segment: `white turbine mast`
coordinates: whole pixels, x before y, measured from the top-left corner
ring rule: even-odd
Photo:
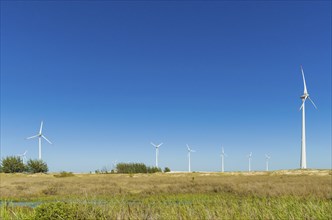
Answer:
[[[306,157],[306,137],[305,118],[305,103],[308,98],[310,101],[317,110],[317,107],[312,100],[309,95],[307,91],[306,83],[304,73],[302,66],[301,65],[302,79],[303,77],[304,90],[303,94],[300,98],[302,99],[302,104],[300,108],[300,111],[302,108],[302,129],[301,148],[301,154],[300,167],[301,169],[305,169],[307,168]]]
[[[248,171],[251,172],[251,161],[252,157],[252,153],[251,151],[249,155],[247,155],[249,162],[249,166]]]
[[[272,157],[270,156],[266,154],[265,153],[266,163],[266,171],[269,171],[269,159]]]
[[[116,160],[112,162],[114,173],[116,170],[117,160]]]
[[[42,138],[46,140],[48,143],[53,144],[43,135],[42,131],[43,127],[43,121],[41,121],[40,129],[38,134],[27,138],[28,139],[37,138],[38,136],[39,144],[39,160],[43,159],[42,158],[42,154],[41,152],[42,146]]]
[[[187,145],[188,155],[188,161],[189,159],[188,163],[189,161],[188,172],[191,172],[191,152],[196,152],[196,151],[191,149],[187,143],[186,147]]]
[[[222,151],[220,155],[221,157],[221,172],[224,172],[224,157],[227,157],[229,155],[225,154],[224,149],[222,146]]]
[[[27,150],[22,154],[18,154],[17,156],[21,157],[21,158],[23,162],[24,163],[25,163],[27,158],[26,159],[26,154],[28,151]]]
[[[155,145],[152,141],[151,144],[152,145],[155,147],[156,153],[156,159],[155,157],[156,163],[155,165],[158,169],[158,162],[159,152],[159,148],[163,143],[158,144],[160,145]]]

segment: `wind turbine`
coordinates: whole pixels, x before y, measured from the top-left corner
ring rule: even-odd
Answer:
[[[221,172],[224,172],[224,157],[227,157],[227,154],[225,154],[224,149],[222,146],[222,152],[220,156],[221,156]]]
[[[189,165],[188,171],[191,172],[191,158],[190,155],[191,157],[191,152],[196,152],[196,151],[191,149],[187,143],[186,147],[187,146],[188,153]]]
[[[116,160],[112,162],[113,166],[114,173],[116,170],[117,160]]]
[[[155,144],[151,142],[151,146],[152,145],[155,147],[156,151],[156,165],[155,165],[158,169],[158,160],[159,152],[159,148],[163,143],[158,144],[160,145],[155,145]]]
[[[250,173],[251,171],[251,163],[252,153],[251,151],[249,155],[247,155],[247,156],[249,160],[249,169],[248,169]]]
[[[266,160],[266,171],[269,171],[269,160],[271,157],[269,155],[265,154]]]
[[[42,134],[43,122],[42,120],[41,123],[40,129],[38,134],[27,138],[28,139],[30,139],[38,137],[39,143],[39,160],[43,159],[42,158],[41,149],[41,142],[43,137],[47,142],[50,142],[48,143],[53,144]]]
[[[317,108],[316,106],[310,97],[307,91],[305,79],[304,72],[302,67],[301,65],[301,70],[303,79],[304,89],[304,94],[300,97],[302,100],[302,104],[300,108],[300,111],[302,108],[302,131],[301,150],[301,156],[300,167],[301,169],[305,169],[307,168],[306,157],[306,138],[305,119],[305,103],[306,99],[309,99],[310,101],[317,110]]]
[[[18,154],[17,156],[21,157],[23,162],[24,164],[27,158],[26,157],[27,150],[22,154]]]

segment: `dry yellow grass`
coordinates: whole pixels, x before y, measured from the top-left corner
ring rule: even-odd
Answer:
[[[311,197],[330,199],[332,198],[332,174],[330,170],[295,170],[293,171],[257,172],[248,173],[244,172],[224,173],[173,173],[141,174],[127,175],[129,174],[77,174],[72,177],[56,178],[51,174],[0,174],[0,190],[1,200],[24,200],[45,199],[77,197],[108,197],[116,195],[133,194],[147,195],[156,194],[174,194],[197,193],[229,193],[237,195],[251,195],[264,197],[269,196],[282,196]]]

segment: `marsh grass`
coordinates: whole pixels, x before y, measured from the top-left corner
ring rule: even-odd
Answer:
[[[289,175],[271,172],[257,175],[205,173],[153,174],[133,174],[132,176],[117,174],[104,175],[98,174],[75,174],[75,176],[63,178],[56,178],[52,175],[15,175],[1,174],[1,184],[0,189],[2,201],[43,201],[43,204],[34,209],[30,208],[18,207],[2,204],[0,219],[42,219],[42,215],[47,219],[64,219],[69,216],[75,216],[74,219],[332,219],[332,177],[330,171],[324,171],[325,175],[312,175],[304,172],[297,175]]]
[[[1,219],[11,219],[19,216],[25,219],[332,219],[332,202],[328,200],[298,198],[292,197],[269,197],[263,198],[252,196],[238,196],[231,194],[180,194],[178,195],[155,195],[147,196],[135,195],[110,198],[103,202],[99,202],[91,203],[91,199],[79,200],[73,200],[69,202],[51,202],[45,203],[39,206],[34,210],[30,209],[1,207]]]

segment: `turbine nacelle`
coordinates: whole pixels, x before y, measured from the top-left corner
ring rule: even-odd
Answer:
[[[152,141],[151,144],[152,145],[156,148],[158,148],[162,145],[164,144],[162,143],[158,144],[160,145],[155,145]]]
[[[188,153],[193,152],[195,152],[195,150],[193,150],[189,147],[188,143],[186,146],[187,146]]]
[[[310,96],[309,95],[307,92],[306,94],[304,94],[301,96],[299,97],[302,99],[306,99]]]

